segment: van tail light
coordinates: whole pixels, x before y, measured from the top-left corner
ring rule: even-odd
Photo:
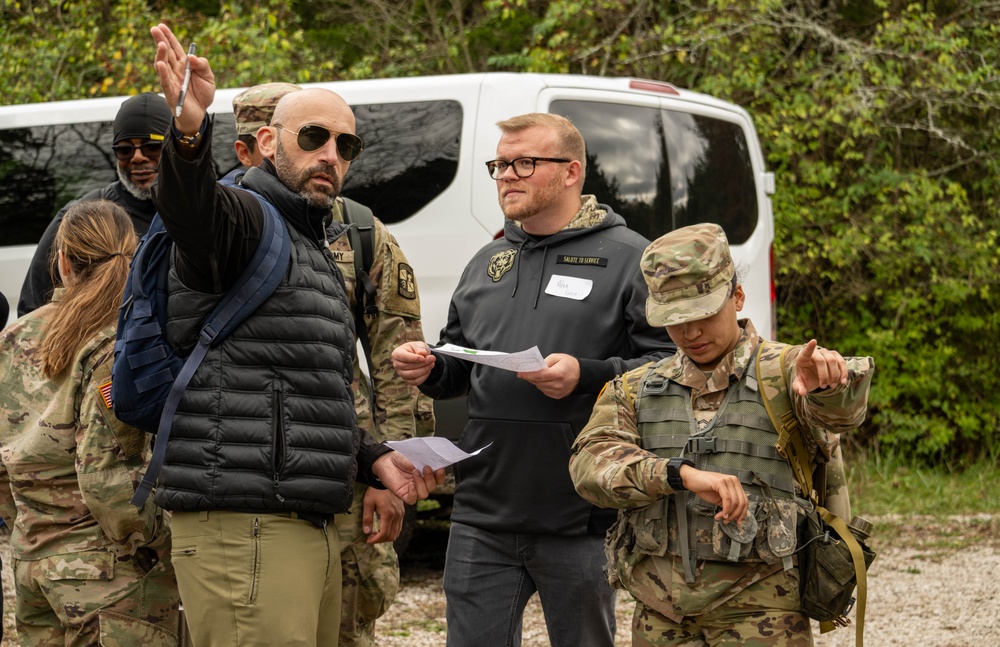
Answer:
[[[504,230],[502,229],[501,229],[493,236],[493,240],[498,240],[504,237]]]
[[[774,258],[773,243],[769,245],[769,284],[771,319],[771,340],[777,340],[777,335],[776,302],[777,301],[775,281],[775,273]]]

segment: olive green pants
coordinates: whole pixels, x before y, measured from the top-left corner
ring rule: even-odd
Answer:
[[[257,645],[266,646],[337,647],[341,600],[341,571],[339,542],[334,528],[321,528],[290,513],[211,512],[174,512],[171,521],[174,562],[181,599],[193,643],[198,647],[212,647]]]

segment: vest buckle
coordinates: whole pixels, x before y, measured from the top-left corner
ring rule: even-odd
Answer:
[[[685,453],[700,454],[716,453],[716,437],[693,437],[688,440],[685,449]]]

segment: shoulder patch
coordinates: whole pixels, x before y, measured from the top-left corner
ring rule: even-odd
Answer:
[[[507,249],[496,254],[490,259],[487,271],[488,275],[494,282],[498,282],[506,272],[513,268],[514,260],[517,253],[517,249]]]
[[[111,409],[113,404],[111,393],[112,381],[108,380],[107,382],[99,386],[99,391],[101,395],[103,401],[107,409]]]
[[[399,263],[397,266],[397,291],[400,296],[412,300],[416,298],[416,287],[414,275],[412,268],[406,263]]]

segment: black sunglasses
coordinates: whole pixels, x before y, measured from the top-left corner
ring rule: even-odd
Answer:
[[[147,158],[158,157],[162,153],[163,142],[150,141],[137,146],[130,144],[120,144],[112,146],[112,149],[117,158],[122,161],[127,161],[132,159],[137,148],[141,150],[142,154]]]
[[[276,124],[275,127],[297,135],[297,144],[303,151],[310,152],[317,150],[326,144],[332,136],[335,136],[337,151],[341,158],[346,161],[353,161],[360,155],[364,148],[362,140],[359,136],[349,133],[334,133],[319,125],[305,125],[297,132]]]

